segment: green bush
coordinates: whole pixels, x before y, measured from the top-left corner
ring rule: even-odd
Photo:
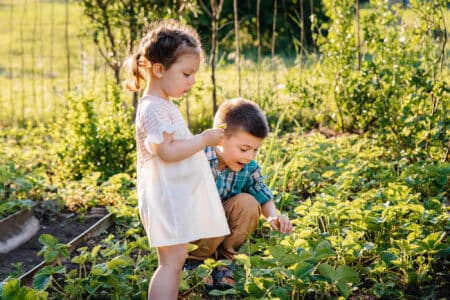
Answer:
[[[123,106],[118,89],[116,89],[111,98],[101,104],[91,96],[68,97],[68,113],[59,122],[59,127],[56,133],[61,142],[57,153],[60,160],[60,178],[79,179],[94,172],[100,172],[102,180],[118,173],[130,171],[134,161],[135,145],[131,111]]]

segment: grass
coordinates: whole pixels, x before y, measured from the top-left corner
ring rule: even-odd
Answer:
[[[75,3],[68,4],[69,13],[67,30],[68,38],[68,45],[66,45],[66,7],[64,3],[59,1],[20,1],[0,1],[0,35],[4,46],[0,48],[0,85],[1,124],[32,119],[43,120],[58,112],[64,103],[64,98],[69,85],[75,93],[91,89],[96,90],[102,90],[105,75],[103,63],[100,59],[92,42],[86,37],[82,33],[87,21],[83,16],[81,8]]]

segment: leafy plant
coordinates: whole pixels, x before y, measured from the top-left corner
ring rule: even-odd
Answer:
[[[45,263],[51,263],[56,262],[59,264],[61,264],[60,256],[67,258],[69,257],[69,250],[68,252],[69,246],[66,244],[62,244],[58,243],[57,239],[51,235],[47,234],[42,234],[39,238],[39,242],[43,245],[43,249],[38,252],[38,255],[43,255]]]
[[[131,112],[123,107],[117,87],[112,97],[103,105],[91,97],[82,96],[78,98],[68,97],[69,113],[59,122],[66,125],[57,128],[57,135],[61,140],[61,147],[58,151],[61,167],[61,178],[79,179],[93,172],[100,172],[102,178],[105,179],[117,173],[128,171],[134,160],[134,147],[135,143],[132,122]]]
[[[10,201],[2,202],[0,204],[0,220],[22,209],[31,207],[33,203],[31,200],[12,200],[14,201]]]
[[[0,299],[20,299],[39,300],[43,300],[47,299],[48,293],[49,292],[36,290],[28,287],[21,287],[18,279],[14,278],[10,278],[1,283],[0,284]]]

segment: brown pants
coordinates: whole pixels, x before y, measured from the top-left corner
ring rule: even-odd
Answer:
[[[234,260],[234,255],[237,254],[239,249],[247,239],[255,230],[258,224],[259,217],[261,213],[261,207],[254,197],[249,194],[241,193],[225,201],[223,204],[226,216],[230,230],[230,234],[226,236],[203,239],[192,242],[194,244],[198,246],[198,248],[188,254],[188,259],[200,260],[204,260],[208,258],[213,258],[218,259],[222,258]]]

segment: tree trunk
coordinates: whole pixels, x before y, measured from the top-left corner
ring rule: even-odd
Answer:
[[[313,0],[310,0],[310,17],[314,15],[314,7]],[[317,56],[317,52],[315,40],[312,36],[312,46],[314,50],[314,52]],[[312,28],[311,29],[311,35],[313,35]]]
[[[448,161],[449,161],[450,155],[450,140],[448,143],[447,149],[445,153],[444,161],[443,161],[444,163]]]
[[[358,61],[357,68],[358,72],[361,68],[361,49],[360,30],[360,9],[359,0],[356,0],[356,26],[357,44],[357,57]]]
[[[299,3],[300,15],[301,23],[300,21],[301,26],[300,37],[300,50],[299,69],[299,77],[301,80],[302,74],[303,54],[304,44],[304,39],[305,35],[304,24],[305,26],[304,17],[303,0],[300,0]]]
[[[211,27],[212,25],[212,31],[211,42],[212,44],[210,52],[211,77],[211,79],[213,86],[213,95],[212,93],[213,99],[213,114],[215,114],[217,110],[217,99],[216,90],[215,69],[215,60],[216,50],[217,36],[216,38],[217,31],[216,16],[214,12],[213,11]]]
[[[276,92],[277,82],[277,76],[276,72],[277,72],[275,57],[275,50],[276,34],[277,26],[276,28],[277,22],[277,0],[274,0],[273,17],[272,39],[271,46],[271,56],[272,64],[273,78],[275,89]]]
[[[235,60],[237,69],[238,77],[238,95],[241,96],[241,82],[240,61],[240,52],[239,31],[239,22],[237,10],[238,9],[237,4],[237,0],[233,1],[234,14],[234,18],[235,38],[235,46],[236,56]]]
[[[104,87],[105,99],[108,99],[109,98],[108,91],[108,85],[107,72],[108,74],[107,69],[108,65],[106,62],[104,65],[103,71],[104,75],[103,73],[104,81]]]
[[[13,51],[12,50],[13,40],[12,35],[13,37],[14,19],[14,5],[10,3],[10,25],[11,23],[10,29],[9,50],[8,54],[9,62],[9,84],[10,90],[9,95],[11,106],[10,112],[11,118],[11,123],[12,125],[15,119],[15,109],[17,102],[14,101],[14,96],[13,98],[14,90],[13,62],[12,55]]]
[[[54,82],[54,60],[53,62],[54,56],[54,47],[55,25],[55,3],[53,0],[51,3],[50,24],[50,74],[51,88],[53,89],[55,85]],[[51,93],[52,101],[52,106],[53,110],[55,110],[57,106],[55,93],[53,92]]]
[[[288,17],[286,5],[286,1],[284,0],[282,0],[283,14],[284,24],[288,24]],[[285,27],[285,32],[286,36],[289,41],[292,41],[292,33],[289,25]],[[292,57],[292,52],[291,45],[289,42],[286,46],[287,53],[289,57]]]
[[[121,64],[119,64],[115,63],[113,68],[114,72],[115,81],[117,85],[120,85],[121,81],[120,76]]]
[[[260,86],[260,79],[261,59],[261,46],[260,27],[260,0],[257,0],[256,22],[257,32],[257,86],[258,102],[260,102],[261,95]]]
[[[211,11],[207,9],[206,5],[204,4],[203,0],[199,0],[198,2],[204,11],[211,19],[211,46],[210,53],[211,75],[211,79],[213,86],[213,92],[212,90],[213,96],[213,115],[217,110],[217,100],[216,91],[215,68],[215,58],[217,50],[217,40],[218,22],[219,18],[222,8],[224,0],[219,0],[218,5],[215,0],[210,0]]]

